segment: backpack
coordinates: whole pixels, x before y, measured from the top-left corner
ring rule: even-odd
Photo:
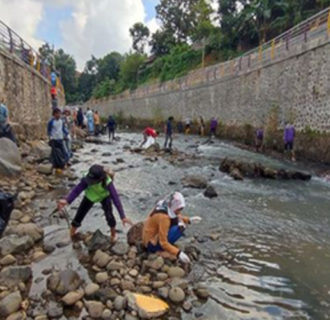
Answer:
[[[9,221],[12,210],[13,212],[14,206],[14,202],[16,198],[16,196],[9,193],[5,193],[0,190],[0,237],[1,237]]]

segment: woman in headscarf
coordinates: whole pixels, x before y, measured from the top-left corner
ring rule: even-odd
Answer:
[[[144,224],[143,231],[143,241],[144,245],[149,252],[153,253],[161,251],[165,251],[171,255],[176,257],[184,263],[190,263],[190,259],[184,252],[179,250],[174,244],[178,239],[182,237],[186,224],[193,222],[198,222],[202,220],[199,216],[189,218],[182,215],[182,211],[185,206],[185,200],[182,194],[178,192],[175,192],[163,200],[159,201],[149,215]]]
[[[87,119],[88,133],[91,134],[95,133],[94,132],[94,115],[93,111],[88,108],[87,109],[86,115]]]

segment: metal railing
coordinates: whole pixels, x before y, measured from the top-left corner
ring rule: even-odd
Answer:
[[[192,71],[186,76],[162,83],[157,83],[143,86],[132,92],[126,91],[116,96],[112,96],[111,99],[141,98],[148,95],[159,94],[174,90],[182,90],[196,86],[205,84],[237,75],[242,72],[254,69],[260,67],[278,59],[285,58],[294,50],[299,46],[314,40],[325,39],[330,39],[330,6],[306,20],[302,22],[271,40],[262,44],[258,47],[243,54],[239,57],[225,62]]]
[[[0,48],[10,53],[18,58],[31,67],[39,72],[40,74],[49,79],[50,77],[51,67],[46,61],[42,60],[40,56],[37,51],[36,51],[13,30],[3,22],[0,19]]]

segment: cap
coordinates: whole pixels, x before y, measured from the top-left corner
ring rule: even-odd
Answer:
[[[106,177],[106,173],[103,167],[99,165],[92,165],[94,166],[90,167],[89,171],[85,179],[86,179],[87,184],[92,184],[96,182],[102,181]]]

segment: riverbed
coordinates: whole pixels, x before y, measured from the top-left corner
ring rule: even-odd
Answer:
[[[189,226],[185,238],[178,244],[193,243],[201,250],[200,260],[192,266],[191,277],[206,284],[211,295],[206,302],[195,302],[193,310],[189,313],[181,312],[181,319],[330,319],[330,247],[329,216],[330,184],[314,175],[311,181],[283,181],[262,179],[238,181],[219,171],[220,160],[226,157],[257,162],[276,168],[306,169],[303,165],[275,159],[238,148],[226,142],[215,140],[211,143],[205,143],[206,139],[193,136],[175,136],[174,147],[188,155],[173,163],[160,157],[149,159],[142,155],[130,152],[127,147],[136,147],[141,139],[140,134],[128,133],[119,133],[120,140],[110,144],[87,143],[75,156],[76,164],[71,167],[79,178],[93,164],[98,163],[110,168],[115,172],[115,185],[119,192],[127,216],[136,222],[143,220],[156,201],[173,191],[181,191],[186,198],[186,214],[191,216],[198,215],[204,218],[200,224]],[[77,265],[79,253],[69,247],[58,249],[44,261],[34,265],[34,273],[38,274],[43,268],[60,266],[64,259],[70,265]],[[218,197],[210,199],[203,195],[204,189],[184,188],[180,180],[191,173],[205,177],[218,193]],[[100,206],[95,206],[87,216],[81,228],[82,232],[100,230],[104,233],[110,234]],[[45,226],[45,241],[67,236],[65,221]],[[38,202],[38,206],[52,208],[54,201],[72,187],[77,180],[68,182],[65,188],[57,191],[51,196]],[[71,219],[79,203],[77,199],[68,211]],[[124,239],[126,231],[118,221],[118,227],[122,232],[119,236]],[[36,293],[42,284],[32,287],[32,293]],[[107,142],[106,137],[100,137],[101,141]]]

